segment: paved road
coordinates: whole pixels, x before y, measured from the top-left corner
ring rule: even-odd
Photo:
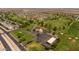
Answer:
[[[24,49],[24,47],[19,43],[11,36],[9,32],[7,32],[2,28],[0,26],[0,29],[4,31],[4,33],[8,35],[11,41],[12,40],[14,42],[21,51],[26,51],[26,49]]]
[[[11,33],[5,33],[12,39],[13,43],[14,41],[15,43],[19,48],[21,51],[26,51],[26,49],[18,42],[9,34]]]
[[[0,36],[0,40],[4,46],[4,47],[6,50],[7,51],[11,51],[11,49],[4,39],[3,39],[1,35]]]

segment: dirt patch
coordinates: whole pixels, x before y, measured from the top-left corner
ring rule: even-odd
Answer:
[[[76,41],[77,40],[73,39],[68,40],[71,42],[69,43],[76,43]]]

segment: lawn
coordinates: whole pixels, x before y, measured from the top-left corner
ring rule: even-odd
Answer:
[[[70,27],[68,30],[68,34],[74,36],[74,37],[77,36],[79,37],[79,21],[75,21]]]
[[[14,37],[15,37],[17,41],[23,44],[25,44],[30,41],[32,41],[32,40],[34,37],[31,33],[22,29],[21,29],[11,32]]]
[[[60,41],[55,49],[55,50],[60,51],[79,51],[79,21],[76,21],[72,23],[69,27],[67,31],[68,32],[63,35],[59,35],[60,39]],[[76,38],[77,36],[77,40]],[[69,40],[69,38],[70,38],[70,39]]]
[[[44,51],[45,49],[46,48],[39,43],[37,42],[32,42],[26,46],[27,50],[32,51]]]

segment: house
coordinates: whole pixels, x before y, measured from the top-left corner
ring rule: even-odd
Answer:
[[[43,28],[39,27],[37,27],[32,30],[40,33],[43,33]]]
[[[39,28],[35,29],[35,30],[41,33],[43,33],[43,29]]]

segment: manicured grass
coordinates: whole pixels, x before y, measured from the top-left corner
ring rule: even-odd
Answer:
[[[79,51],[79,21],[76,21],[72,23],[69,27],[67,31],[64,35],[59,35],[60,39],[60,41],[55,49],[55,50],[60,51]],[[74,38],[77,37],[78,37],[78,39]],[[70,38],[72,39],[69,39]]]
[[[70,27],[68,30],[68,34],[72,36],[78,36],[79,38],[79,21],[75,21]]]
[[[34,37],[31,33],[26,31],[22,29],[18,30],[11,32],[14,37],[15,37],[17,41],[24,44],[32,40]]]
[[[33,42],[31,43],[26,46],[27,50],[32,51],[44,51],[45,49],[45,47],[41,45],[42,44],[35,42]]]

